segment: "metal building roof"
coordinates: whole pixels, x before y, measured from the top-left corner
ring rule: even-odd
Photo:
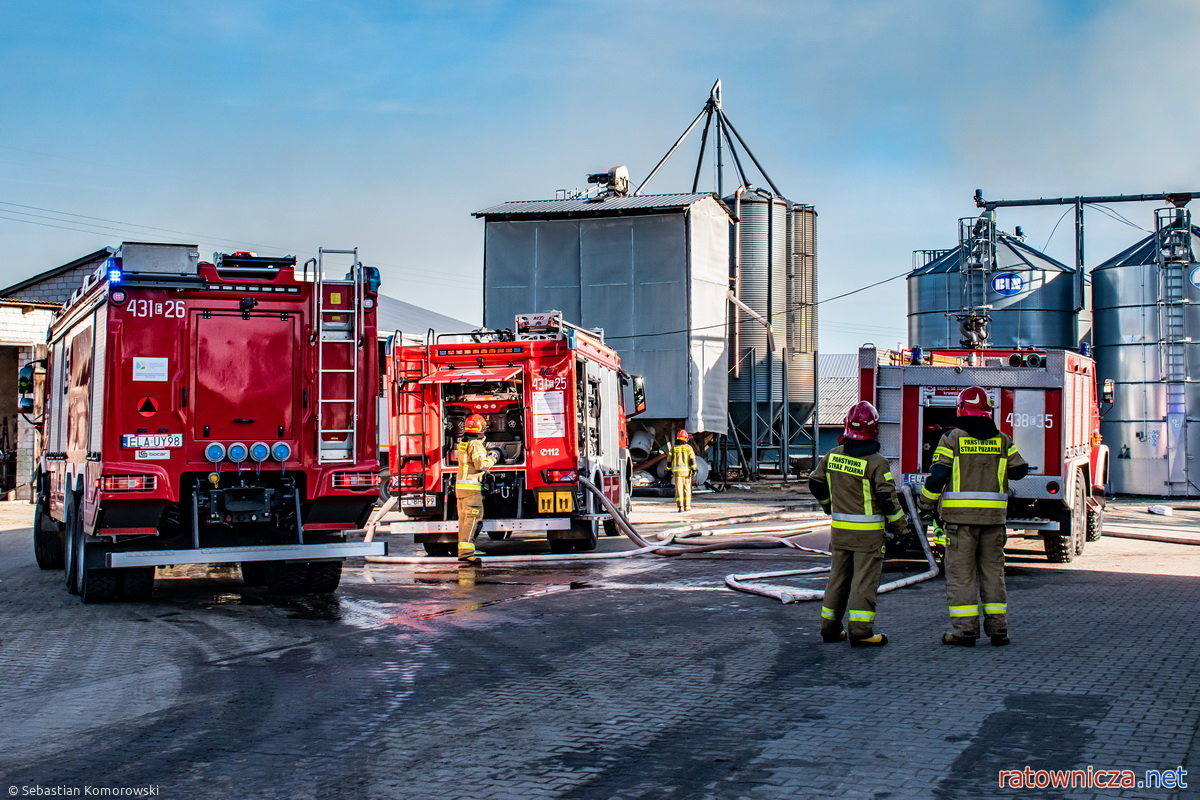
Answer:
[[[1001,269],[1027,268],[1050,272],[1074,272],[1075,270],[1050,256],[1027,245],[1021,240],[1009,234],[998,232],[996,253],[998,265]],[[941,256],[910,272],[909,277],[930,274],[959,272],[961,267],[961,251],[959,247],[949,249]]]
[[[389,336],[398,330],[405,334],[414,334],[422,338],[431,327],[437,333],[456,333],[472,331],[480,327],[479,323],[464,321],[446,316],[383,294],[378,297],[379,302],[377,316],[378,331],[381,337]]]
[[[718,203],[733,218],[732,212],[715,193],[687,193],[681,194],[623,196],[605,196],[585,198],[507,202],[475,212],[472,216],[505,219],[523,217],[550,217],[573,218],[607,216],[621,216],[656,213],[667,211],[682,211],[697,203],[710,198]]]
[[[841,425],[850,406],[859,400],[858,353],[838,354],[818,353],[818,390],[819,402],[818,425]]]

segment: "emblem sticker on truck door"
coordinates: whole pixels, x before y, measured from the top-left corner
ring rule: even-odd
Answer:
[[[134,357],[133,364],[132,381],[168,381],[169,375],[168,358],[138,358]]]

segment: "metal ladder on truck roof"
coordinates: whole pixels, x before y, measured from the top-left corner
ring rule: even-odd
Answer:
[[[426,412],[424,394],[420,381],[429,371],[428,347],[421,347],[421,356],[417,359],[398,360],[397,354],[404,345],[403,334],[397,330],[392,341],[392,349],[389,355],[395,365],[398,428],[396,445],[400,454],[398,461],[401,465],[412,460],[427,462]],[[399,443],[402,438],[414,438],[418,440],[417,447],[400,448]]]
[[[319,248],[314,291],[314,339],[317,346],[317,460],[319,464],[357,462],[357,437],[360,414],[358,374],[364,323],[361,303],[362,269],[357,247],[350,250]],[[352,261],[347,278],[342,280],[324,280],[324,255],[351,255]],[[346,427],[326,428],[333,406],[349,406]],[[350,397],[330,396],[331,383],[347,383],[331,376],[349,374]],[[348,357],[339,361],[329,357],[339,349],[348,351]],[[327,360],[340,366],[327,367]],[[346,294],[344,303],[341,295],[343,287]],[[325,288],[331,288],[328,300]],[[345,394],[344,388],[333,394]]]

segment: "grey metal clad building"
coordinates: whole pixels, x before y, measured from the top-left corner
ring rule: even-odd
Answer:
[[[484,288],[484,325],[490,328],[511,328],[515,314],[560,309],[566,320],[587,328],[603,328],[607,342],[619,351],[625,371],[646,377],[648,406],[644,419],[677,420],[694,432],[727,433],[726,297],[729,286],[729,248],[732,213],[715,193],[620,196],[504,203],[474,213],[485,220]]]
[[[907,279],[909,341],[911,345],[932,348],[959,347],[961,335],[955,315],[963,310],[968,294],[963,283],[970,282],[970,305],[989,305],[991,320],[987,344],[994,347],[1076,348],[1081,340],[1081,319],[1084,331],[1091,326],[1088,312],[1078,313],[1076,270],[1027,245],[1020,238],[997,231],[994,244],[995,262],[987,271],[969,271],[964,282],[964,247],[957,247],[942,251],[917,251],[929,260],[918,259]]]

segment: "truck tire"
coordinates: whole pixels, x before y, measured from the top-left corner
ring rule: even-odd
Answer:
[[[268,591],[275,594],[302,594],[308,590],[309,574],[309,562],[303,562],[288,563],[282,562],[270,562],[267,567],[266,584]]]
[[[106,568],[91,569],[85,567],[80,570],[78,593],[83,603],[88,604],[113,602],[117,599],[120,579],[119,570]]]
[[[457,555],[457,543],[429,542],[423,542],[423,547],[427,555],[433,557],[453,557]]]
[[[342,562],[310,562],[309,567],[308,587],[307,591],[311,593],[326,594],[335,592],[339,586],[342,570]]]
[[[1048,560],[1052,563],[1070,563],[1076,555],[1082,553],[1082,544],[1086,535],[1086,500],[1082,472],[1076,476],[1076,485],[1074,497],[1075,505],[1073,509],[1065,509],[1058,516],[1060,527],[1059,532],[1047,531],[1044,535],[1045,550]]]
[[[598,542],[598,523],[593,520],[581,520],[573,519],[571,523],[571,538],[558,538],[549,540],[551,551],[555,553],[588,552],[595,550]]]
[[[63,531],[59,524],[44,510],[44,502],[40,499],[36,503],[33,524],[34,551],[37,564],[42,570],[56,570],[63,569],[65,565],[65,551],[63,539]]]
[[[118,569],[120,579],[119,592],[121,599],[128,601],[145,601],[151,599],[155,578],[155,567],[138,567]]]
[[[1087,528],[1087,533],[1086,537],[1087,541],[1092,542],[1098,541],[1103,536],[1103,509],[1096,509],[1088,511]]]
[[[70,594],[78,594],[80,566],[83,546],[79,503],[74,493],[68,493],[65,509],[64,555],[65,584]]]

